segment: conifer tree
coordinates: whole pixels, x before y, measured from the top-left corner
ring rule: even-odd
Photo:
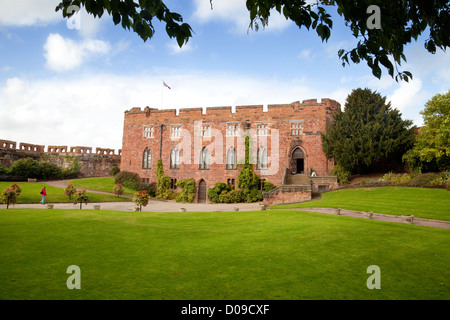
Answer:
[[[399,169],[402,163],[401,159],[403,154],[413,146],[415,136],[414,132],[415,128],[410,120],[402,120],[400,112],[396,109],[391,108],[390,102],[386,103],[386,97],[382,97],[379,93],[366,89],[357,88],[347,98],[343,112],[335,114],[333,123],[328,126],[326,133],[321,133],[324,152],[329,159],[333,159],[341,166],[351,173],[363,173],[394,170]]]

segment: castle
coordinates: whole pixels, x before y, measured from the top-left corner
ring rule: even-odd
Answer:
[[[156,163],[158,159],[162,160],[164,171],[171,179],[174,190],[178,180],[194,178],[197,190],[195,202],[209,202],[206,195],[208,190],[218,182],[224,182],[237,187],[237,178],[244,162],[245,149],[244,144],[245,136],[250,136],[250,162],[255,173],[265,180],[275,184],[277,188],[264,195],[264,202],[269,205],[276,203],[296,202],[311,199],[311,192],[319,192],[332,189],[337,186],[337,178],[329,174],[334,165],[333,161],[328,160],[322,150],[320,132],[325,132],[328,124],[333,121],[333,114],[340,111],[340,104],[333,99],[323,99],[319,102],[314,99],[289,104],[269,105],[265,108],[261,105],[229,107],[191,108],[163,110],[152,108],[135,108],[125,111],[120,171],[129,171],[138,173],[145,183],[156,181]]]
[[[45,146],[27,143],[19,143],[17,148],[17,142],[8,140],[0,140],[0,165],[7,166],[11,165],[15,161],[24,158],[31,158],[39,161],[43,160],[56,165],[62,168],[70,167],[71,162],[76,158],[81,166],[80,173],[80,177],[98,177],[110,175],[110,171],[113,166],[120,166],[121,150],[116,154],[114,149],[104,148],[97,147],[94,154],[92,147],[78,146],[73,147],[48,145],[45,152]]]

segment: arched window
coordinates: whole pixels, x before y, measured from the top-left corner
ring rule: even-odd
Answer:
[[[235,149],[232,145],[228,150],[227,152],[227,156],[226,169],[236,169],[237,161],[237,154]]]
[[[142,167],[145,169],[150,169],[151,167],[151,152],[149,148],[148,147],[144,150],[143,157],[143,163]]]
[[[200,154],[200,162],[199,169],[209,169],[209,153],[207,148],[205,147],[203,147]]]
[[[257,156],[257,169],[267,169],[268,160],[267,151],[264,147],[265,146],[261,146],[258,151]]]
[[[179,169],[180,161],[179,155],[179,151],[177,147],[174,147],[171,152],[170,161],[170,168],[173,169]]]

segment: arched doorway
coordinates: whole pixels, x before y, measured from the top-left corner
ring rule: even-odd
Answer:
[[[304,174],[305,172],[305,155],[303,151],[300,147],[296,147],[293,151],[291,157],[291,174]]]
[[[198,190],[198,203],[206,203],[207,190],[206,185],[206,184],[205,180],[201,179],[199,183]]]

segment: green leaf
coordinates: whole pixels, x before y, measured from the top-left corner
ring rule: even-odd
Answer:
[[[114,13],[113,16],[113,21],[115,25],[119,24],[121,20],[121,15],[118,13]]]

